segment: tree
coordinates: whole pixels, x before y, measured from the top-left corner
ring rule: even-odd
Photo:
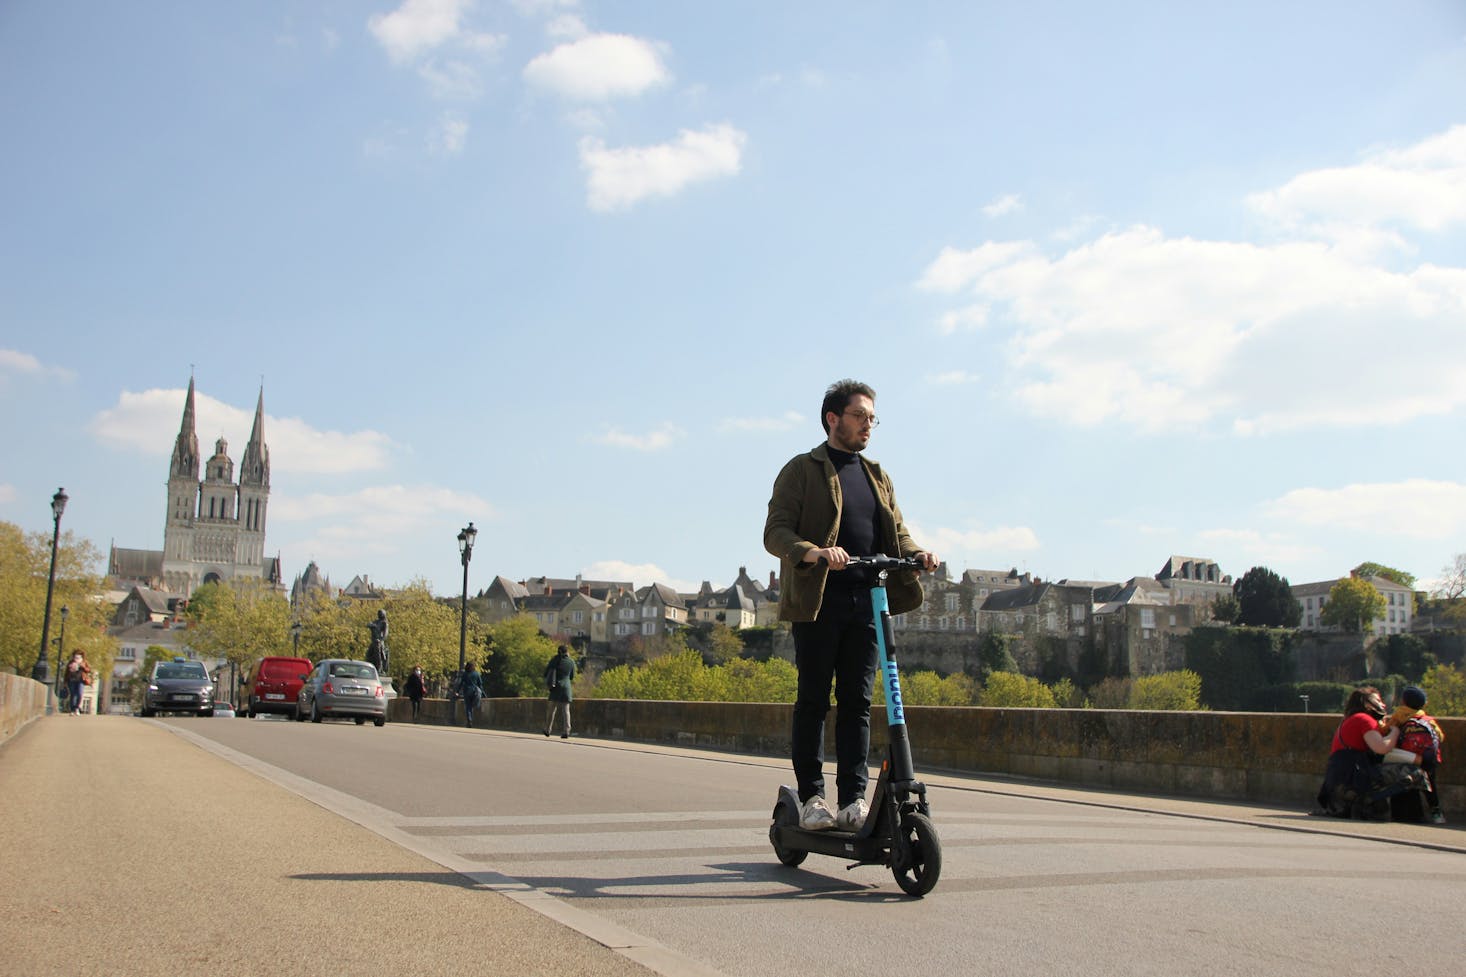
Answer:
[[[1200,708],[1201,677],[1197,673],[1187,670],[1137,677],[1131,687],[1127,704],[1129,709],[1154,711],[1193,711]]]
[[[921,671],[909,675],[903,674],[901,678],[903,702],[908,705],[951,706],[970,706],[976,702],[978,690],[972,677],[960,673],[943,677],[932,671]]]
[[[1407,681],[1418,681],[1425,671],[1437,663],[1436,657],[1429,649],[1427,644],[1420,636],[1413,634],[1392,634],[1383,640],[1377,650],[1383,657],[1387,672],[1404,676]]]
[[[1440,664],[1429,668],[1422,677],[1420,685],[1427,694],[1427,711],[1433,716],[1466,716],[1466,674],[1451,665]]]
[[[1462,627],[1466,627],[1466,553],[1457,553],[1453,564],[1442,568],[1440,581],[1432,592],[1433,597],[1447,604],[1446,615]]]
[[[1374,620],[1385,613],[1386,603],[1384,596],[1370,583],[1361,577],[1353,576],[1339,580],[1331,589],[1319,617],[1321,625],[1338,627],[1347,633],[1359,634],[1370,628]]]
[[[1378,563],[1369,561],[1362,563],[1351,571],[1351,575],[1363,578],[1375,576],[1390,580],[1403,586],[1413,591],[1415,587],[1416,577],[1412,574]]]
[[[494,695],[541,697],[547,691],[544,676],[548,661],[556,654],[557,644],[539,631],[537,623],[531,615],[520,614],[491,625],[487,630],[489,690]]]
[[[188,636],[188,645],[202,657],[223,660],[242,668],[264,655],[291,655],[290,610],[288,601],[261,580],[242,578],[226,582],[206,584],[198,588],[189,603],[187,614],[195,623]]]
[[[13,523],[0,522],[0,667],[28,676],[39,655],[50,567],[52,531],[25,533]],[[55,672],[57,655],[83,650],[98,677],[99,688],[110,675],[118,642],[104,632],[110,621],[110,607],[93,599],[101,589],[101,577],[93,571],[102,560],[94,545],[68,531],[61,534],[57,546],[56,571],[49,636],[52,645],[47,654]],[[60,607],[67,607],[66,648],[60,649]]]
[[[1057,708],[1052,690],[1037,679],[1019,674],[999,671],[992,673],[978,697],[978,704],[987,707],[1041,708]]]
[[[1213,621],[1226,625],[1230,625],[1236,623],[1241,610],[1239,601],[1234,594],[1220,594],[1212,601],[1210,610]]]
[[[979,681],[986,681],[987,677],[995,672],[1019,673],[1020,670],[1010,651],[1011,636],[993,631],[988,631],[981,639],[977,653],[979,676]]]
[[[1301,618],[1301,606],[1293,596],[1287,579],[1264,567],[1252,567],[1234,585],[1234,593],[1239,605],[1237,623],[1246,626],[1295,628]]]
[[[1090,705],[1097,709],[1123,709],[1128,707],[1133,678],[1112,676],[1106,678],[1090,689]]]

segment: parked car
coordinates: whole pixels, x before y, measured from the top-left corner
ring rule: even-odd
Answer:
[[[295,717],[297,721],[303,721],[308,717],[317,724],[326,718],[354,718],[359,726],[370,719],[379,727],[385,725],[387,708],[385,689],[374,666],[367,662],[354,660],[329,659],[319,662],[308,675],[304,675],[297,699]]]
[[[215,701],[212,714],[215,717],[233,718],[237,715],[232,704],[228,702]]]
[[[264,657],[254,663],[248,673],[245,684],[249,691],[245,711],[248,717],[269,713],[294,715],[302,683],[301,676],[310,672],[314,666],[308,659],[296,657]]]
[[[214,715],[213,684],[203,662],[175,658],[171,661],[156,663],[144,692],[141,715],[147,718],[161,712],[184,712],[207,716]]]

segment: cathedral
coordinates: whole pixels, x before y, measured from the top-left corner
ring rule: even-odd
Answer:
[[[185,598],[204,583],[240,579],[256,578],[277,589],[281,587],[279,558],[264,555],[270,471],[269,454],[263,435],[263,390],[258,399],[251,433],[241,460],[238,482],[225,438],[217,439],[213,456],[202,460],[195,428],[195,385],[191,376],[179,431],[172,454],[167,491],[167,507],[163,551],[120,549],[113,545],[109,561],[109,573],[115,580],[129,580]]]

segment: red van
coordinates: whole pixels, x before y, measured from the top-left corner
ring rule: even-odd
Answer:
[[[302,676],[310,673],[314,666],[308,659],[292,657],[264,657],[256,663],[250,674],[247,685],[249,691],[246,714],[249,718],[266,713],[294,714],[299,693],[302,686]]]

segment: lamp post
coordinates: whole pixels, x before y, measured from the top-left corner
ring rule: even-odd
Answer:
[[[49,639],[49,625],[55,579],[55,574],[59,536],[59,524],[69,497],[65,493],[64,488],[59,488],[52,500],[53,525],[53,539],[43,622],[43,627],[39,657],[32,671],[31,678],[43,684],[48,684],[50,676],[47,654]]]
[[[1305,694],[1299,696],[1303,703],[1305,714],[1309,714],[1309,706],[1310,696]]]
[[[457,537],[463,570],[463,578],[460,623],[460,648],[458,672],[460,683],[465,670],[466,660],[466,605],[468,593],[468,570],[477,533],[471,520],[467,527],[460,531]]]
[[[299,657],[299,648],[300,638],[302,630],[301,622],[297,621],[291,625],[291,630],[293,641],[294,653],[295,657]]]

